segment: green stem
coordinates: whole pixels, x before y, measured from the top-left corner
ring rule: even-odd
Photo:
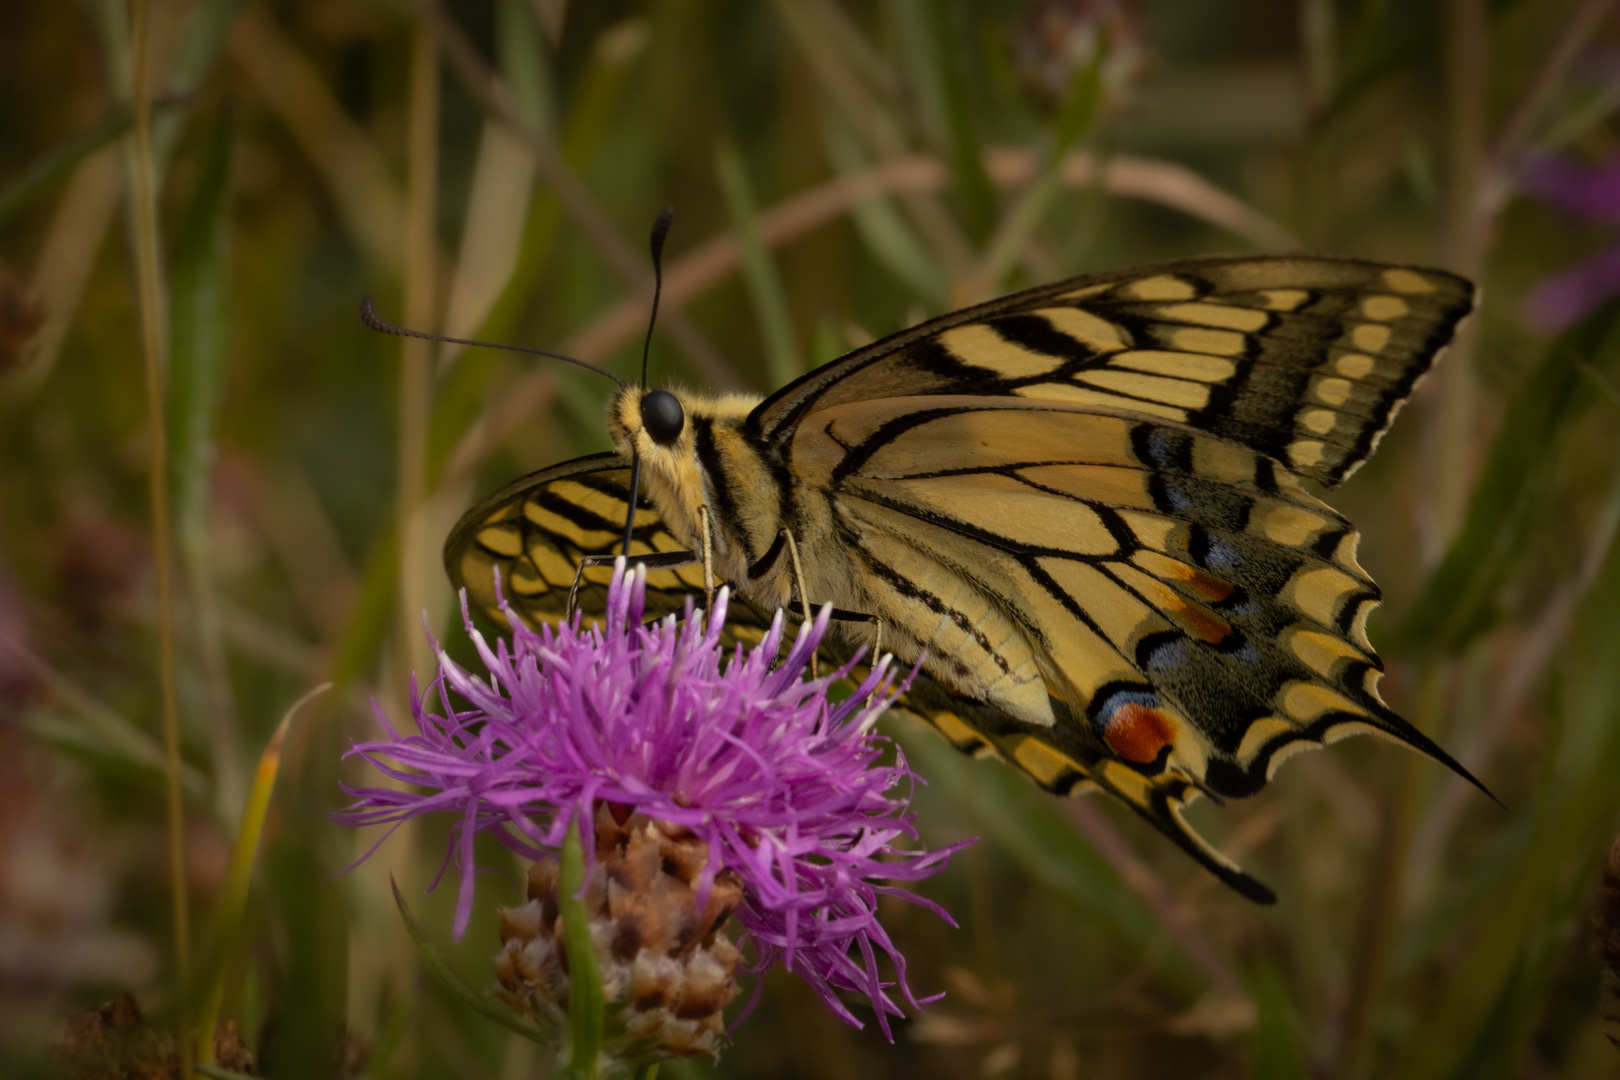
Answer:
[[[569,976],[568,1009],[570,1037],[566,1060],[558,1062],[560,1075],[576,1080],[596,1080],[604,1025],[604,998],[590,931],[589,914],[583,897],[586,880],[580,821],[576,817],[562,848],[558,897]]]

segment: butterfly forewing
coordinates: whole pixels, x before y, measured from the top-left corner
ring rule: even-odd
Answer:
[[[1451,274],[1351,260],[1295,256],[1251,256],[1189,260],[1061,282],[958,312],[873,344],[812,373],[771,398],[757,413],[758,430],[769,440],[787,439],[807,415],[839,404],[894,396],[959,395],[1009,396],[1131,412],[1192,425],[1274,458],[1304,477],[1335,485],[1366,459],[1398,408],[1473,305],[1473,285]]]

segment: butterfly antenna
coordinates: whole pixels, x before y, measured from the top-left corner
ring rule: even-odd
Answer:
[[[647,385],[647,373],[651,339],[658,312],[662,285],[662,257],[664,245],[669,231],[674,211],[672,206],[666,206],[659,213],[653,225],[650,236],[650,246],[655,282],[655,288],[643,351],[641,385],[644,390]]]
[[[375,311],[372,298],[368,295],[363,297],[360,306],[360,317],[367,327],[377,332],[398,336],[477,347],[485,347],[542,356],[568,362],[609,378],[622,387],[627,385],[615,375],[591,363],[553,351],[531,347],[487,342],[435,334],[410,329],[393,324],[381,318]]]
[[[644,343],[640,386],[644,389],[647,385],[647,374],[651,339],[656,320],[662,288],[662,254],[674,212],[672,206],[666,206],[659,213],[652,227],[649,244],[653,266],[655,286],[648,326]],[[633,450],[629,486],[629,502],[623,534],[623,554],[629,558],[637,504],[639,500],[639,477],[641,464],[638,452]]]

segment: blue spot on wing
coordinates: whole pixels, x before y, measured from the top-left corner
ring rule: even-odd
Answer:
[[[1157,644],[1147,656],[1145,665],[1148,670],[1154,672],[1161,672],[1185,667],[1191,660],[1190,646],[1186,638],[1174,637]],[[1157,704],[1156,696],[1151,704]]]
[[[1234,570],[1242,564],[1243,560],[1236,548],[1225,540],[1215,537],[1210,537],[1203,562],[1205,566],[1213,570],[1224,571]]]

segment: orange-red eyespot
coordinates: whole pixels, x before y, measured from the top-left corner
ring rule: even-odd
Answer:
[[[1113,694],[1105,702],[1096,720],[1104,741],[1123,760],[1138,764],[1147,764],[1156,760],[1164,748],[1174,743],[1175,723],[1160,707],[1157,695],[1146,691],[1121,691]]]

